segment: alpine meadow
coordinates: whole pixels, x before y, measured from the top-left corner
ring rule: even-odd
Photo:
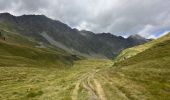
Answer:
[[[122,1],[118,0],[69,0],[71,1],[63,0],[0,0],[0,100],[170,100],[170,6],[170,1],[152,0],[131,0],[133,1],[126,0]]]

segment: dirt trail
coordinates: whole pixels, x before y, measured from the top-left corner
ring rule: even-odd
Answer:
[[[95,74],[100,70],[93,70],[89,72],[84,74],[85,75],[82,75],[76,83],[74,90],[73,88],[72,96],[72,100],[78,100],[77,96],[78,97],[79,86],[82,85],[84,89],[86,89],[88,93],[89,100],[107,100],[105,96],[105,94],[101,85],[96,78],[95,80],[94,78]]]
[[[71,96],[72,100],[77,100],[79,88],[81,81],[77,82],[72,94],[72,98]]]
[[[94,78],[94,82],[96,89],[96,90],[100,99],[101,100],[107,100],[105,94],[101,85],[96,78],[95,80]]]
[[[97,93],[96,95],[94,88],[95,89],[91,82],[91,81],[93,77],[96,72],[96,70],[93,70],[91,71],[87,74],[85,76],[83,80],[82,79],[83,83],[82,81],[83,85],[83,86],[88,92],[89,96],[89,100],[99,100],[98,95],[97,97]]]
[[[84,82],[83,81],[83,86],[88,92],[89,96],[89,100],[98,100],[98,98],[94,91]]]

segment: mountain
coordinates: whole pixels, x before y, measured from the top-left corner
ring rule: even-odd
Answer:
[[[145,43],[149,41],[149,40],[137,34],[133,34],[135,35],[131,35],[127,38],[131,44],[137,45]]]
[[[87,57],[108,58],[113,58],[123,50],[126,48],[141,44],[147,42],[146,39],[142,38],[137,38],[141,36],[138,36],[134,37],[124,38],[120,36],[116,36],[109,33],[100,33],[96,34],[92,32],[84,30],[80,31],[76,29],[73,29],[67,25],[59,21],[50,19],[43,15],[30,15],[14,16],[8,13],[1,13],[0,16],[0,26],[1,28],[9,30],[9,31],[19,33],[28,37],[30,37],[44,44],[49,44],[73,54],[76,54]]]
[[[126,49],[121,52],[115,60],[118,61],[124,60],[128,58],[132,57],[138,54],[139,53],[140,53],[152,47],[157,44],[161,43],[170,39],[170,33],[168,33],[168,34],[158,39],[154,40],[153,40],[150,42],[146,43],[143,45],[136,46],[131,48]]]

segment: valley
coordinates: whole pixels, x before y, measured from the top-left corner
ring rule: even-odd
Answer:
[[[112,35],[111,33],[102,33],[96,34],[90,31],[73,29],[63,23],[48,18],[42,15],[33,15],[13,16],[8,13],[0,14],[0,33],[1,31],[0,40],[0,100],[169,100],[170,88],[170,32],[158,39],[152,40],[146,39],[138,35],[133,35],[126,38],[119,36]]]

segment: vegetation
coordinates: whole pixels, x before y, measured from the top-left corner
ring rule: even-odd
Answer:
[[[142,45],[131,48],[124,51],[113,61],[106,59],[99,59],[85,58],[75,55],[70,54],[65,51],[43,42],[44,43],[39,42],[34,38],[23,35],[16,32],[11,25],[6,23],[4,24],[0,24],[0,30],[3,35],[6,39],[4,40],[0,39],[0,100],[90,100],[114,100],[112,99],[119,100],[169,100],[170,98],[169,93],[170,95],[170,34],[167,35],[161,38]],[[104,36],[106,34],[101,34]]]
[[[169,100],[169,92],[170,86],[169,82],[170,78],[170,71],[169,67],[170,55],[169,49],[170,41],[168,40],[164,42],[159,44],[158,44],[147,50],[127,60],[115,63],[106,59],[88,59],[76,61],[73,66],[66,69],[57,69],[56,67],[52,67],[48,65],[41,66],[37,67],[30,67],[29,65],[23,66],[1,66],[1,70],[0,77],[1,75],[0,86],[1,90],[0,91],[0,99],[21,99],[19,100],[35,99],[66,100],[86,100],[91,99],[112,100],[113,98],[119,100],[142,100],[140,99],[147,100]]]
[[[109,79],[112,80],[113,84],[116,84],[117,88],[125,94],[127,98],[138,100],[142,99],[146,100],[170,100],[169,96],[170,84],[169,82],[170,78],[170,52],[170,40],[166,39],[168,40],[161,42],[154,45],[148,49],[142,52],[137,54],[137,55],[123,61],[117,62],[114,64],[113,68],[110,69],[105,72],[105,74],[109,72]],[[164,38],[159,39],[159,41],[160,41],[166,37],[162,37]]]
[[[166,41],[170,39],[170,33],[158,39],[152,41],[144,44],[145,45],[141,45],[126,49],[127,50],[123,50],[115,60],[115,61],[119,61],[124,60],[131,57],[136,55],[141,52],[145,51],[145,50],[150,48],[155,45],[162,42]]]
[[[57,69],[53,67],[45,65],[43,66],[35,67],[31,67],[27,65],[23,67],[19,66],[12,66],[10,67],[4,66],[0,68],[1,73],[0,74],[1,78],[0,83],[0,98],[1,100],[6,99],[13,99],[26,100],[31,98],[34,99],[38,99],[43,100],[41,99],[60,100],[70,100],[72,97],[72,92],[74,89],[76,84],[84,77],[91,77],[92,70],[95,70],[100,69],[104,67],[110,66],[112,65],[111,61],[103,60],[97,60],[93,59],[91,60],[83,60],[75,62],[74,66],[66,69]],[[88,92],[81,84],[80,88],[78,98],[82,99],[87,98],[88,100]],[[86,79],[81,82],[87,83]]]

